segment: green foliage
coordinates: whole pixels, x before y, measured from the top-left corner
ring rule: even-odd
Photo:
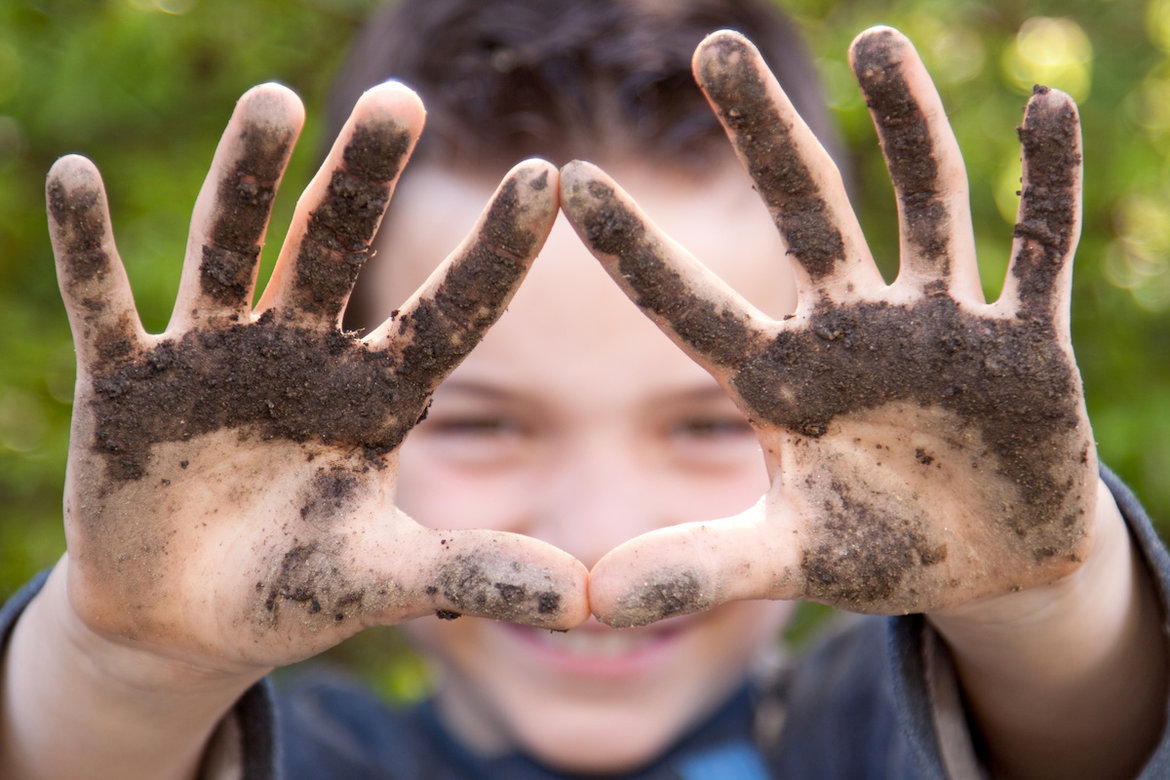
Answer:
[[[373,0],[105,0],[0,3],[0,353],[4,360],[0,375],[0,599],[39,569],[50,565],[64,549],[60,510],[74,372],[70,334],[56,287],[44,213],[43,177],[55,158],[74,151],[90,156],[104,172],[117,239],[145,325],[154,332],[165,327],[177,285],[190,211],[218,138],[238,96],[253,84],[275,79],[292,87],[306,100],[309,120],[274,219],[273,236],[280,236],[290,217],[295,193],[307,180],[316,161],[322,102],[351,35],[374,4]],[[272,251],[266,252],[265,272],[274,260]]]
[[[0,4],[0,412],[0,599],[63,551],[60,510],[73,376],[71,340],[55,286],[43,207],[43,176],[54,158],[71,151],[87,154],[105,171],[118,241],[148,330],[164,328],[177,284],[189,212],[235,98],[254,83],[274,79],[294,87],[307,101],[309,123],[278,205],[272,236],[282,235],[294,198],[315,164],[324,97],[348,39],[376,0],[48,0]],[[977,241],[988,297],[997,295],[1010,250],[1011,218],[1018,181],[1018,145],[1014,131],[1033,80],[1071,91],[1081,104],[1086,148],[1085,226],[1076,270],[1073,333],[1102,457],[1136,488],[1156,518],[1170,518],[1170,397],[1170,363],[1160,359],[1170,345],[1170,192],[1170,0],[1067,0],[1022,4],[1009,0],[874,0],[867,2],[789,0],[815,51],[857,168],[856,200],[874,249],[888,275],[896,269],[897,243],[893,196],[865,110],[844,58],[850,38],[875,22],[894,25],[910,34],[934,74],[968,164]]]

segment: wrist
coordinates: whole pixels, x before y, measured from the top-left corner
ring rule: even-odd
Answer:
[[[1110,491],[1099,483],[1096,517],[1089,527],[1093,536],[1088,556],[1078,571],[1052,584],[966,605],[929,617],[949,646],[971,720],[980,732],[994,770],[1015,776],[1105,777],[1135,771],[1159,739],[1166,700],[1167,652],[1162,610],[1153,582],[1141,559]]]
[[[928,618],[950,643],[975,647],[985,643],[993,646],[1026,641],[1028,636],[1039,632],[1048,635],[1078,632],[1088,625],[1099,633],[1116,629],[1123,618],[1119,605],[1129,603],[1132,596],[1135,562],[1127,526],[1109,489],[1098,479],[1094,520],[1087,525],[1092,535],[1089,551],[1083,563],[1074,572],[1054,582],[1002,595],[980,599],[951,608],[930,613]]]
[[[255,668],[247,674],[229,674],[204,669],[186,660],[171,658],[127,640],[105,637],[90,630],[71,608],[67,594],[67,559],[62,559],[19,619],[3,659],[0,720],[0,775],[14,778],[72,776],[103,777],[193,777],[205,747],[217,725],[242,693],[265,672]],[[69,734],[67,746],[60,738]]]

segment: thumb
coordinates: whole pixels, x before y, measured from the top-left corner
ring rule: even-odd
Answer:
[[[786,599],[799,597],[796,533],[764,518],[766,497],[745,512],[729,518],[676,525],[643,534],[613,549],[597,562],[590,573],[589,590],[590,607],[599,620],[616,628],[643,625],[668,617],[705,610],[730,601],[746,599]]]

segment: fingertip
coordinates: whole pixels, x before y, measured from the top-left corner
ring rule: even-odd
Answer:
[[[423,102],[415,91],[398,81],[389,80],[368,89],[359,97],[352,114],[353,118],[363,123],[379,122],[396,124],[416,138],[422,131],[425,121],[426,112]]]
[[[1059,123],[1079,122],[1079,111],[1075,100],[1068,94],[1058,89],[1036,84],[1025,108],[1024,123],[1025,129],[1035,129],[1047,130],[1054,122]]]
[[[96,165],[84,156],[73,154],[58,159],[51,167],[46,178],[46,201],[54,247],[58,254],[96,250],[108,239],[109,227],[108,207],[103,182]]]
[[[608,178],[598,166],[587,161],[576,159],[565,164],[560,170],[560,178],[562,194],[571,188],[575,190],[580,188],[586,183],[594,179]]]
[[[587,594],[588,572],[580,562],[567,553],[535,539],[491,531],[435,531],[427,528],[424,544],[438,542],[439,555],[425,566],[421,588],[432,610],[448,616],[469,615],[551,629],[569,629],[588,619],[590,614]]]
[[[876,25],[860,32],[852,41],[849,48],[849,61],[855,65],[882,62],[887,63],[899,60],[906,50],[914,48],[908,37],[895,28],[885,25]]]
[[[562,205],[571,218],[579,217],[593,210],[603,202],[611,200],[620,188],[608,174],[598,166],[587,161],[573,160],[561,168],[559,176]]]
[[[695,567],[683,564],[657,566],[648,570],[644,568],[635,575],[636,561],[626,560],[627,556],[620,554],[607,561],[608,555],[595,566],[590,578],[590,606],[598,620],[614,628],[627,628],[646,625],[665,619],[706,610],[717,604],[709,578]]]
[[[729,29],[723,29],[708,33],[695,49],[692,62],[694,71],[697,75],[711,63],[728,59],[740,54],[755,50],[754,44],[745,36],[737,31]]]
[[[46,176],[46,191],[58,190],[64,193],[72,193],[87,189],[102,188],[102,182],[100,174],[95,164],[88,158],[79,154],[69,154],[57,159],[50,168]]]
[[[237,102],[237,111],[242,111],[252,123],[282,128],[292,127],[298,130],[303,126],[305,119],[305,109],[298,95],[291,88],[276,82],[269,82],[252,87],[243,94]]]
[[[559,168],[544,159],[534,158],[522,162],[513,167],[504,178],[497,195],[511,185],[521,205],[522,214],[521,219],[531,229],[542,237],[541,244],[555,221],[560,206],[559,189]]]

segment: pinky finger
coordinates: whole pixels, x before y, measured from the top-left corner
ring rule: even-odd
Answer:
[[[1023,151],[1022,195],[1014,235],[1013,254],[1000,306],[1020,317],[1050,322],[1066,331],[1071,290],[1071,267],[1081,227],[1082,158],[1079,119],[1075,104],[1069,96],[1056,90],[1037,87],[1027,106],[1023,124],[1019,130]]]
[[[145,343],[146,337],[136,311],[129,282],[114,244],[105,190],[99,172],[91,161],[81,156],[71,155],[57,160],[48,174],[46,188],[50,235],[56,260],[58,281],[74,335],[79,373],[90,371],[96,366],[122,359]]]

